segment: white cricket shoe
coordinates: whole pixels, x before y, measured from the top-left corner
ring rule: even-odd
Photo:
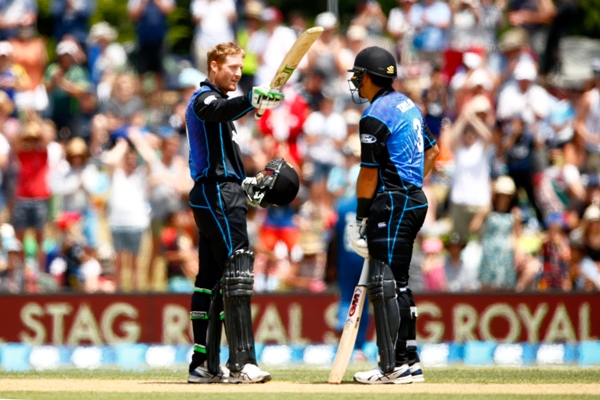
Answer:
[[[269,372],[263,371],[256,365],[252,364],[245,364],[241,371],[235,372],[231,372],[228,381],[230,383],[262,383],[267,382],[271,380],[271,376]]]
[[[354,380],[357,382],[367,384],[407,384],[412,383],[412,378],[409,367],[406,364],[395,368],[392,372],[385,374],[379,366],[369,371],[357,372],[354,376]]]
[[[425,382],[424,376],[419,362],[415,363],[409,367],[412,378],[412,382],[414,383],[418,383]]]
[[[227,383],[230,374],[229,370],[225,367],[220,367],[218,373],[214,374],[210,373],[207,367],[207,362],[205,361],[202,365],[196,368],[188,374],[188,383]]]

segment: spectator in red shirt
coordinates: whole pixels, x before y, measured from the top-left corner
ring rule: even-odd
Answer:
[[[12,222],[18,239],[23,242],[25,231],[30,228],[35,229],[35,235],[38,246],[38,265],[41,269],[44,265],[45,257],[42,248],[43,234],[49,211],[49,201],[51,196],[48,181],[49,167],[47,146],[51,139],[45,136],[41,121],[30,120],[24,124],[14,146],[15,151],[20,167],[16,190],[16,195],[12,217]]]

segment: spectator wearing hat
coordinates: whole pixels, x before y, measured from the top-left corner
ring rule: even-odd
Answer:
[[[98,180],[98,170],[94,164],[88,162],[89,158],[88,146],[82,138],[76,137],[69,140],[66,145],[64,158],[58,168],[54,171],[50,181],[52,193],[59,198],[62,208],[62,212],[73,212],[80,215],[82,232],[85,239],[84,245],[91,249],[97,249],[99,225],[97,213],[92,203],[90,196],[97,191],[94,186]]]
[[[92,25],[87,41],[89,45],[88,56],[88,63],[91,82],[97,87],[96,91],[100,100],[105,102],[109,98],[114,81],[118,73],[122,72],[125,68],[127,63],[127,55],[122,45],[116,42],[118,35],[116,29],[106,22],[103,21]]]
[[[37,1],[32,0],[5,0],[0,3],[0,40],[7,40],[16,37],[20,28],[36,26],[35,25],[37,21],[38,13]]]
[[[255,76],[259,65],[260,55],[260,51],[265,45],[266,37],[266,32],[262,29],[261,15],[264,8],[261,2],[257,0],[246,1],[243,25],[237,29],[236,38],[238,44],[245,50],[246,54],[244,58],[244,66],[242,70],[242,76],[238,84],[243,93],[249,92],[254,84]]]
[[[498,49],[501,53],[500,68],[500,80],[502,84],[513,79],[514,72],[517,65],[520,61],[525,61],[534,62],[532,51],[529,46],[529,40],[527,32],[522,28],[512,28],[502,34],[499,39],[498,44]]]
[[[76,43],[70,40],[63,40],[56,46],[57,61],[49,65],[46,70],[44,80],[50,101],[49,117],[55,123],[60,141],[67,141],[70,137],[81,136],[80,130],[82,113],[80,99],[90,88],[91,84],[86,70],[76,61],[81,52]]]
[[[493,184],[493,197],[492,206],[477,223],[476,229],[481,227],[482,258],[478,276],[481,283],[482,289],[491,290],[513,290],[517,281],[515,250],[516,246],[517,234],[516,228],[518,225],[515,220],[516,212],[513,207],[516,191],[516,185],[509,176],[499,176]]]
[[[479,283],[476,269],[470,268],[463,260],[463,251],[466,246],[466,241],[457,232],[452,232],[445,243],[445,248],[447,252],[444,263],[446,282],[446,290],[451,293],[462,292],[471,292],[479,289]]]
[[[42,245],[45,227],[49,213],[49,202],[51,195],[49,184],[49,158],[48,145],[51,140],[42,126],[42,121],[30,120],[21,127],[20,133],[13,144],[16,156],[20,166],[16,189],[14,206],[11,216],[11,223],[15,230],[17,238],[22,244],[27,229],[34,229],[38,251],[37,255],[38,267],[42,269],[45,265],[45,256]]]
[[[153,91],[162,91],[164,78],[163,59],[165,55],[165,39],[168,31],[167,16],[175,9],[176,5],[174,0],[128,0],[127,5],[128,16],[135,22],[135,26],[137,45],[137,61],[136,65],[139,81],[139,86],[143,91],[144,85],[144,79],[147,73],[153,74],[154,80],[154,84]]]
[[[415,28],[410,24],[411,16],[411,11],[417,0],[397,0],[397,7],[392,8],[389,13],[387,21],[387,32],[396,42],[396,56],[401,65],[409,65],[417,60],[417,55],[414,48],[413,43],[415,32]]]
[[[234,30],[233,26],[238,18],[235,1],[231,0],[193,0],[190,4],[190,12],[195,25],[194,46],[193,52],[196,59],[196,65],[199,70],[205,74],[208,74],[207,56],[207,52],[214,46],[221,43],[234,41]]]
[[[594,58],[591,63],[591,68],[594,80],[594,87],[587,91],[583,94],[577,108],[577,112],[575,122],[575,130],[578,137],[583,143],[586,155],[585,160],[585,169],[587,173],[600,174],[600,58]]]
[[[262,12],[261,17],[267,36],[262,49],[255,49],[256,54],[260,54],[259,65],[256,72],[254,85],[267,85],[275,75],[282,60],[296,40],[296,33],[290,28],[282,25],[283,17],[281,11],[274,7],[266,7]],[[295,82],[298,78],[298,74],[292,74],[289,83]],[[298,68],[303,69],[302,62]]]
[[[50,12],[54,22],[54,37],[59,41],[63,40],[66,36],[73,37],[85,51],[87,45],[86,41],[88,36],[89,28],[89,22],[90,18],[96,9],[96,0],[79,1],[67,0],[52,0]]]
[[[28,81],[15,96],[15,101],[17,109],[23,109],[40,111],[45,110],[48,106],[48,96],[43,82],[44,74],[48,61],[48,57],[45,38],[40,36],[34,26],[18,28],[17,36],[10,40],[13,48],[12,59],[14,64],[22,66],[26,73]]]

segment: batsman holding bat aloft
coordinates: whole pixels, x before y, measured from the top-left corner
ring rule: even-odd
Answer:
[[[424,123],[419,107],[403,94],[394,91],[392,84],[397,75],[396,62],[391,53],[379,47],[370,47],[361,51],[356,57],[349,82],[353,100],[360,103],[360,97],[371,102],[361,118],[359,129],[361,141],[361,167],[357,183],[357,222],[351,227],[352,243],[356,252],[368,259],[369,267],[367,290],[374,312],[379,360],[378,367],[369,371],[355,373],[354,380],[366,384],[405,383],[424,381],[417,353],[416,336],[417,311],[412,293],[408,286],[410,263],[414,240],[424,221],[428,205],[422,189],[423,177],[430,171],[439,152],[435,140]],[[359,99],[353,97],[358,91]]]
[[[232,121],[255,109],[268,109],[278,106],[283,98],[282,94],[267,87],[255,87],[248,95],[230,98],[226,94],[235,90],[240,79],[245,52],[234,43],[224,43],[213,47],[208,53],[208,77],[191,97],[186,112],[187,133],[190,147],[190,171],[195,184],[189,195],[190,204],[200,233],[199,249],[200,267],[196,278],[190,313],[195,344],[188,379],[189,383],[254,383],[270,381],[271,375],[257,366],[254,344],[250,303],[253,292],[253,273],[254,253],[250,251],[246,223],[247,203],[264,206],[289,204],[295,197],[299,186],[298,174],[282,159],[272,160],[257,177],[246,178],[236,132]],[[223,319],[229,346],[228,370],[218,364]]]

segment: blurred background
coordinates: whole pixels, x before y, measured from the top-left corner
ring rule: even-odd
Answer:
[[[193,184],[189,175],[185,112],[188,99],[206,77],[206,51],[219,42],[234,41],[246,50],[244,76],[235,95],[246,93],[255,85],[267,84],[295,38],[311,25],[326,28],[283,90],[285,103],[256,122],[251,113],[234,122],[248,175],[258,173],[271,158],[285,157],[300,173],[303,187],[290,206],[249,210],[248,225],[255,262],[254,324],[261,360],[270,363],[330,363],[362,265],[345,238],[346,223],[354,220],[355,185],[360,159],[358,124],[365,106],[352,103],[347,81],[356,53],[372,44],[386,48],[397,57],[399,76],[393,86],[417,103],[442,152],[424,185],[430,209],[414,248],[410,284],[418,302],[421,354],[425,365],[446,365],[453,362],[511,365],[577,363],[581,365],[600,365],[600,295],[600,2],[596,0],[392,0],[380,1],[136,0],[0,0],[0,305],[6,320],[0,329],[0,364],[6,369],[46,368],[67,364],[85,368],[103,365],[140,366],[185,363],[190,353],[189,303],[198,266],[198,233],[186,199]],[[374,331],[365,313],[354,359],[375,361]]]

